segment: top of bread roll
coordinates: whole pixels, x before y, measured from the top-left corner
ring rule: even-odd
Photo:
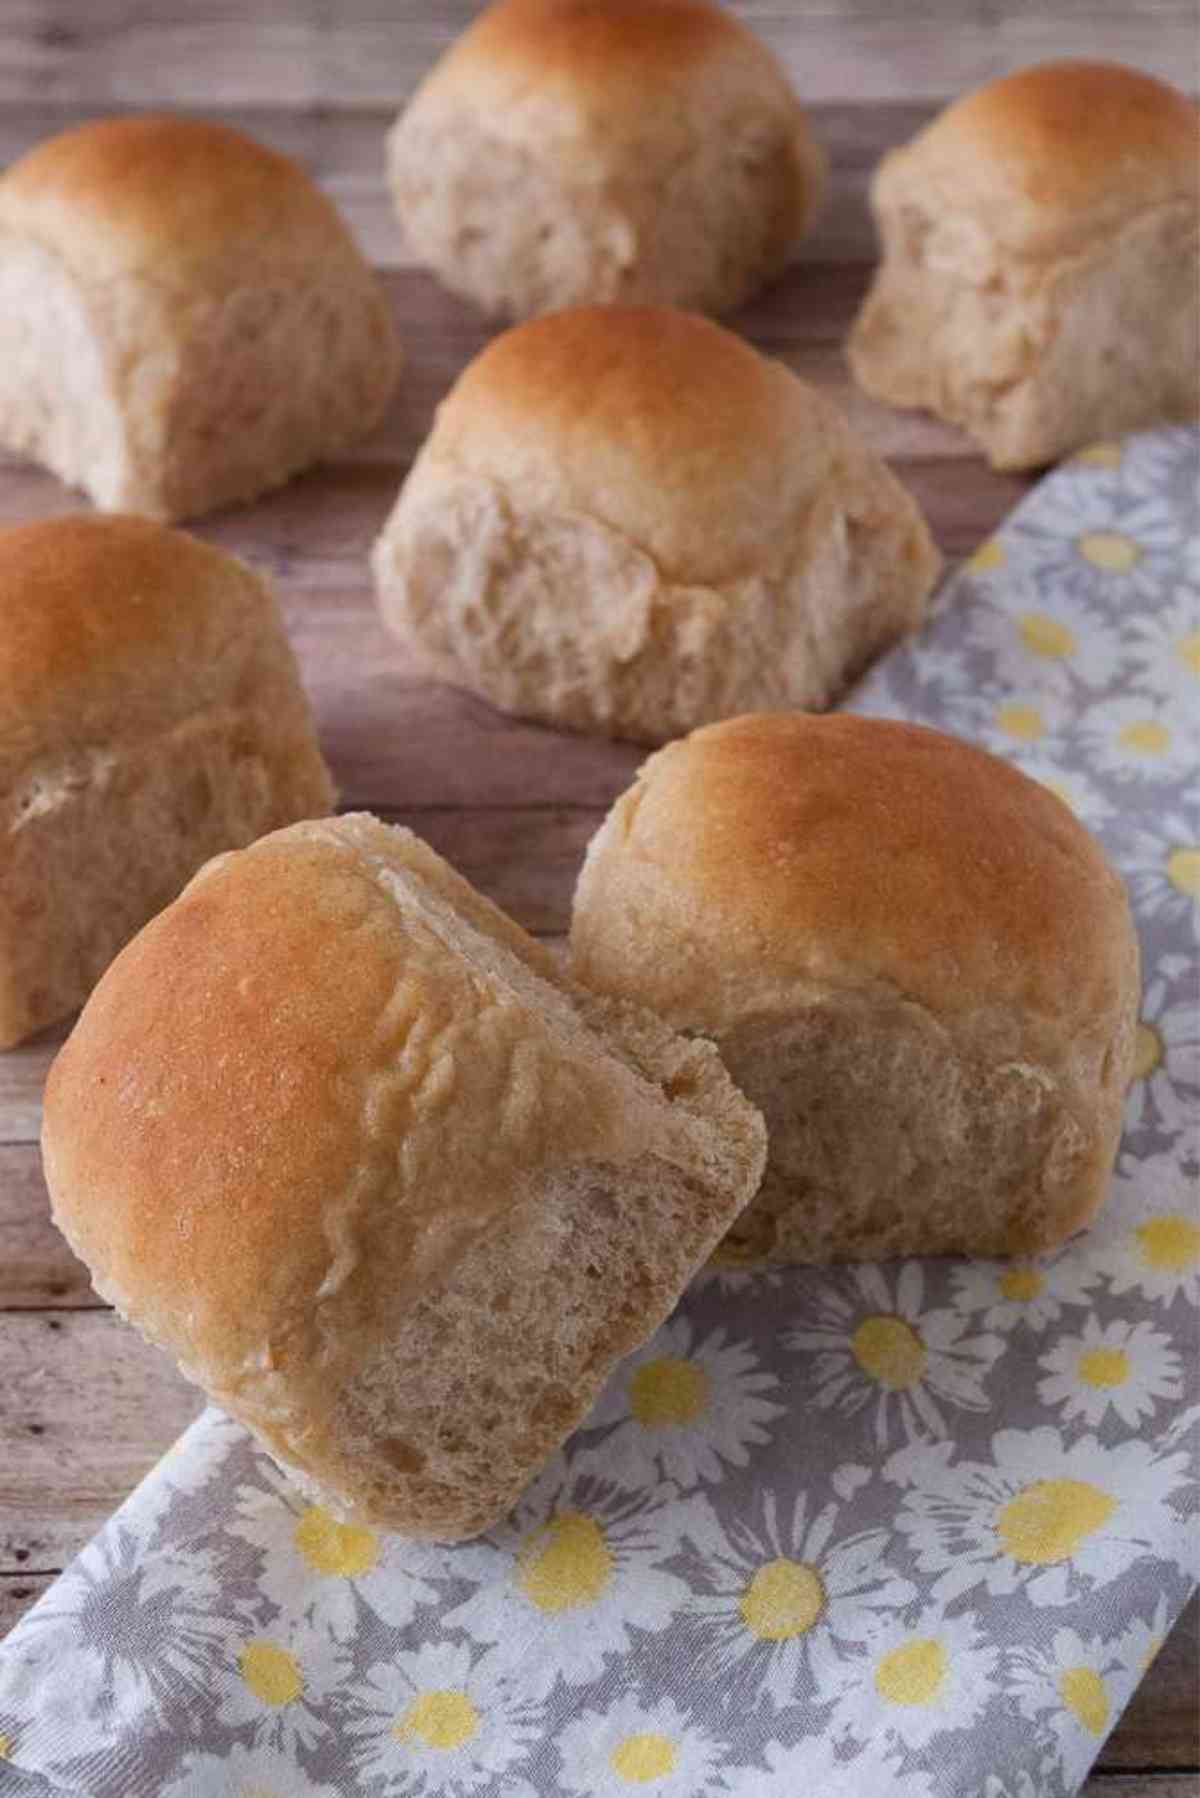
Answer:
[[[1092,837],[1050,790],[980,749],[926,727],[854,715],[759,714],[710,726],[654,754],[596,835],[581,877],[578,903],[587,915],[572,936],[575,970],[590,981],[589,936],[601,931],[607,960],[619,959],[619,933],[645,933],[647,912],[654,917],[655,991],[645,999],[670,1017],[719,1033],[734,1019],[794,1001],[795,988],[813,980],[900,993],[945,1020],[1008,1003],[1047,1019],[1111,1011],[1128,971],[1129,919],[1125,891]]]
[[[661,109],[665,91],[678,82],[692,83],[707,64],[722,81],[737,80],[739,72],[751,76],[760,92],[775,88],[790,107],[795,101],[779,63],[767,47],[731,15],[707,0],[503,0],[486,8],[435,67],[425,84],[426,92],[447,85],[490,106],[526,100],[532,75],[548,110],[559,96],[569,99],[576,120],[589,110],[603,114],[607,130],[618,134],[635,121],[642,137],[662,129],[663,119],[646,115],[648,97]],[[546,121],[551,126],[564,122],[558,114]],[[491,121],[502,130],[503,119]]]
[[[845,431],[817,392],[731,332],[700,316],[662,307],[581,306],[528,321],[496,337],[465,370],[439,409],[423,455],[485,478],[501,478],[526,509],[596,517],[649,552],[669,579],[716,584],[755,571],[766,543],[777,539],[826,476]]]
[[[260,580],[238,560],[185,534],[149,520],[129,516],[80,514],[35,521],[0,531],[0,762],[22,769],[42,754],[64,761],[75,750],[163,730],[227,696],[239,659],[274,657],[278,624],[267,643],[262,631],[264,613],[275,621],[274,601]]]
[[[683,1041],[653,1017],[570,988],[549,955],[410,833],[357,816],[295,826],[214,861],[125,950],[98,985],[48,1078],[42,1147],[56,1218],[106,1296],[329,1502],[387,1528],[448,1538],[480,1530],[502,1513],[596,1397],[613,1363],[658,1325],[759,1182],[766,1147],[762,1120],[732,1085],[711,1045]]]
[[[150,114],[93,121],[58,134],[28,151],[0,178],[0,225],[32,235],[75,271],[93,281],[240,256],[306,265],[314,258],[358,251],[334,206],[295,162],[225,125],[179,116]]]
[[[1171,86],[1137,70],[1113,63],[1066,60],[1032,66],[991,82],[953,103],[909,144],[885,157],[879,178],[885,183],[906,170],[940,190],[947,203],[979,206],[997,239],[1034,248],[1042,241],[1091,235],[1110,219],[1196,193],[1200,182],[1200,115],[1195,104]]]

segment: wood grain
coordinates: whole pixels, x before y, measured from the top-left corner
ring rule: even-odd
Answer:
[[[182,1379],[166,1356],[151,1347],[109,1311],[64,1310],[9,1312],[0,1317],[0,1347],[5,1375],[0,1387],[0,1570],[51,1570],[60,1568],[81,1549],[201,1407],[200,1395]]]

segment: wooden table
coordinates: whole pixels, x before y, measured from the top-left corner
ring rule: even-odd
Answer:
[[[0,10],[0,165],[71,121],[109,111],[165,105],[225,118],[300,159],[340,204],[387,281],[408,358],[399,396],[383,428],[348,458],[255,505],[202,523],[198,533],[264,567],[276,582],[344,804],[412,825],[529,928],[547,936],[562,932],[581,851],[604,810],[641,758],[634,748],[557,736],[503,719],[480,702],[414,678],[374,617],[364,558],[442,393],[490,333],[481,320],[408,262],[379,174],[383,131],[425,67],[476,9],[461,2],[314,0],[183,0],[141,8],[116,0],[5,0]],[[991,474],[960,435],[931,421],[887,413],[851,388],[839,349],[866,282],[874,246],[864,194],[875,161],[961,88],[1039,57],[1082,53],[1126,60],[1168,77],[1193,66],[1195,18],[1191,0],[1051,0],[1039,7],[919,0],[900,9],[880,0],[748,0],[739,7],[786,60],[833,160],[833,197],[793,273],[733,323],[835,398],[918,497],[947,556],[969,552],[1022,494],[1022,481]],[[106,1309],[49,1222],[36,1145],[42,1081],[61,1031],[0,1058],[0,1635],[49,1583],[198,1409],[196,1393]],[[1179,1798],[1198,1792],[1196,1606],[1192,1605],[1103,1754],[1089,1798]],[[67,510],[79,503],[46,475],[0,457],[0,523]]]

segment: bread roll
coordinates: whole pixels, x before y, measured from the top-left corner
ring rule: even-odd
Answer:
[[[390,134],[386,161],[393,195],[408,241],[449,287],[493,313],[521,317],[582,301],[666,302],[719,313],[738,305],[784,266],[813,213],[824,183],[825,165],[782,69],[768,50],[733,17],[704,0],[500,0],[483,13],[433,69]]]
[[[873,204],[883,242],[883,262],[848,343],[851,368],[866,391],[893,405],[925,407],[972,433],[997,469],[1035,468],[1095,440],[1165,421],[1190,419],[1200,410],[1198,204],[1200,200],[1200,116],[1195,105],[1166,84],[1117,64],[1058,61],[1033,67],[991,83],[953,104],[909,144],[885,157],[873,184]]]
[[[572,971],[581,982],[653,1006],[670,1024],[714,1038],[733,1077],[767,1117],[770,1157],[760,1193],[735,1226],[732,1247],[752,1259],[807,1262],[958,1252],[997,1256],[1046,1248],[1080,1228],[1101,1202],[1116,1148],[1134,1040],[1138,992],[1138,952],[1125,893],[1093,839],[1049,790],[984,752],[927,728],[855,716],[748,716],[701,731],[652,757],[592,840],[578,886],[571,937]]]
[[[411,835],[362,816],[297,826],[214,862],[130,945],[100,984],[50,1074],[42,1145],[56,1221],[92,1271],[98,1289],[254,1433],[305,1488],[342,1514],[408,1534],[453,1539],[480,1531],[506,1512],[543,1460],[585,1414],[615,1361],[653,1331],[758,1183],[766,1145],[761,1119],[733,1087],[710,1045],[685,1042],[644,1012],[577,993],[558,975],[552,958]]]
[[[0,874],[0,1046],[7,1047],[79,1006],[113,956],[209,856],[291,821],[329,811],[334,790],[316,745],[311,717],[273,597],[262,581],[235,559],[178,532],[139,518],[65,516],[0,531],[0,798],[7,846]]]
[[[751,707],[826,706],[875,655],[918,621],[939,563],[917,505],[818,392],[717,324],[667,308],[577,308],[527,323],[496,338],[464,372],[443,405],[372,555],[383,618],[421,668],[484,695],[501,709],[569,728],[654,743]]]
[[[359,438],[380,419],[396,382],[398,355],[386,300],[334,208],[295,163],[226,127],[190,119],[150,115],[101,121],[67,131],[32,149],[0,178],[0,443],[45,464],[66,483],[83,488],[98,506],[176,520],[254,497]]]

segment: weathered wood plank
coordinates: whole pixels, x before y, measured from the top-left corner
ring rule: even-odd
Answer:
[[[0,1351],[5,1375],[0,1383],[0,1570],[50,1569],[66,1565],[202,1406],[199,1393],[182,1379],[166,1356],[152,1348],[110,1311],[52,1311],[0,1315]]]
[[[1102,1771],[1093,1774],[1080,1794],[1080,1798],[1196,1798],[1200,1791],[1200,1773],[1192,1772],[1182,1774],[1153,1772],[1130,1775]]]
[[[0,1146],[0,1312],[32,1308],[99,1308],[102,1303],[92,1289],[89,1275],[53,1224],[38,1149],[32,1144]],[[5,1324],[0,1320],[0,1347],[4,1341]]]
[[[56,1576],[53,1572],[24,1574],[0,1574],[0,1641],[11,1630],[19,1619],[53,1582]]]
[[[369,1],[284,11],[269,0],[204,0],[185,9],[131,8],[122,0],[9,0],[0,55],[0,99],[39,99],[79,105],[274,105],[300,108],[320,103],[391,106],[405,99],[434,59],[479,9],[468,0],[428,8],[421,0],[400,0],[385,11]],[[1047,57],[1084,53],[1131,62],[1169,78],[1193,66],[1195,14],[1183,0],[1164,0],[1130,9],[1115,1],[1061,0],[1052,8],[998,8],[983,1],[930,0],[898,10],[870,0],[844,5],[818,0],[796,7],[779,0],[745,0],[732,6],[779,52],[803,95],[830,100],[881,101],[950,95],[1013,66]]]
[[[1200,1765],[1200,1594],[1188,1604],[1103,1750],[1100,1761],[1105,1769],[1194,1768]]]

